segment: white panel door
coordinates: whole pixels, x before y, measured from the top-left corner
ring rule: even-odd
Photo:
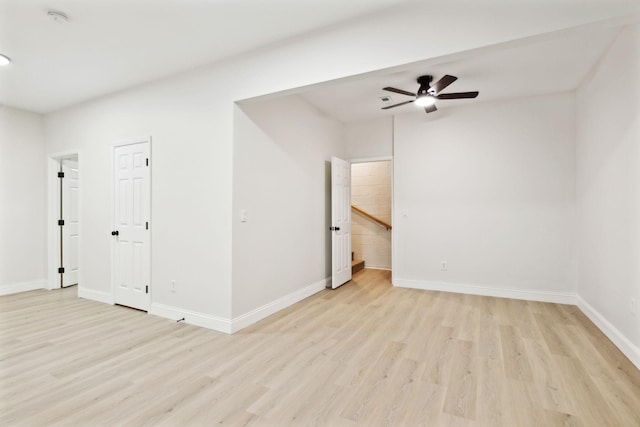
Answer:
[[[79,177],[78,164],[77,160],[63,159],[61,162],[64,175],[63,181],[62,204],[62,219],[64,219],[64,225],[62,228],[62,257],[64,269],[62,286],[65,287],[78,284],[79,233]]]
[[[114,228],[111,234],[115,240],[114,260],[113,264],[114,292],[114,300],[116,304],[124,305],[138,309],[148,311],[150,303],[149,291],[150,279],[150,239],[148,225],[150,214],[150,194],[149,141],[133,144],[114,147]]]
[[[352,275],[351,270],[351,179],[350,162],[332,156],[332,161],[331,174],[332,178],[331,183],[332,191],[331,195],[332,203],[331,209],[332,215],[332,224],[331,228],[332,238],[332,288],[334,289],[351,280]]]

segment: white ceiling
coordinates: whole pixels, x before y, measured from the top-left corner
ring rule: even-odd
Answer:
[[[12,58],[13,65],[0,69],[0,103],[36,112],[47,112],[92,98],[197,67],[230,56],[338,23],[407,1],[405,0],[73,0],[0,0],[0,52]],[[47,10],[63,11],[69,18],[68,24],[58,24],[47,17]]]
[[[451,60],[430,60],[366,77],[362,77],[346,82],[318,87],[300,94],[305,99],[325,114],[343,122],[359,121],[415,111],[420,107],[410,104],[383,111],[381,107],[410,100],[411,97],[381,90],[384,86],[390,86],[416,93],[418,88],[417,77],[425,74],[434,75],[434,82],[447,73],[459,78],[442,93],[473,91],[481,92],[475,100],[441,100],[436,104],[441,114],[448,109],[473,103],[574,90],[598,61],[613,41],[621,28],[616,27],[590,27],[562,32],[552,37],[534,38],[510,44],[506,47],[492,47],[462,54]],[[387,105],[378,98],[389,95],[393,101]]]
[[[381,32],[385,27],[385,19],[401,18],[413,10],[418,23],[444,9],[459,24],[458,14],[472,15],[479,6],[495,13],[503,12],[526,20],[525,3],[538,12],[535,18],[543,27],[561,15],[572,16],[578,11],[595,19],[636,5],[637,0],[481,0],[448,0],[445,4],[439,0],[0,0],[0,52],[11,57],[14,64],[0,69],[0,104],[44,113],[201,66],[325,28],[346,23],[368,14],[380,13]],[[456,60],[433,60],[332,85],[315,88],[304,96],[320,109],[345,122],[380,116],[378,96],[387,95],[380,88],[389,85],[413,91],[418,87],[414,79],[421,74],[433,74],[436,79],[447,73],[460,77],[447,91],[480,90],[479,99],[472,101],[442,101],[438,108],[493,99],[573,89],[609,44],[616,30],[600,30],[555,37],[535,43],[530,41],[508,49],[489,48],[456,56]],[[63,11],[69,18],[68,24],[58,24],[47,17],[47,10]],[[396,102],[404,100],[401,95],[390,94]],[[393,109],[383,113],[392,114],[400,110]],[[438,22],[446,29],[446,22]]]

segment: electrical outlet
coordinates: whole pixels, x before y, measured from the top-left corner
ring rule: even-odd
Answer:
[[[638,304],[637,303],[637,299],[635,298],[631,298],[630,301],[630,311],[633,316],[635,316],[637,313]]]
[[[171,280],[170,287],[170,291],[173,293],[177,292],[176,291],[176,282],[175,280]]]
[[[447,261],[441,261],[441,266],[440,270],[443,271],[447,271]]]

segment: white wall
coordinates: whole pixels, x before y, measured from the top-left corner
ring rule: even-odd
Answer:
[[[439,7],[437,26],[413,25],[423,19],[420,13],[413,13],[418,4],[411,4],[380,16],[373,15],[263,50],[99,99],[47,115],[45,119],[47,153],[81,149],[83,177],[81,216],[83,220],[82,296],[108,301],[110,291],[111,201],[110,144],[116,140],[152,135],[152,283],[151,287],[152,311],[170,317],[185,317],[187,321],[227,331],[232,312],[232,204],[233,101],[285,91],[426,59],[441,61],[447,56],[540,33],[569,27],[626,11],[625,6],[581,8],[556,14],[553,4],[515,8],[487,8],[465,3],[463,8]],[[171,293],[169,287],[170,280],[176,280],[177,292]],[[467,31],[446,31],[464,25]],[[385,31],[380,31],[380,21],[385,23]],[[431,10],[423,3],[425,14]]]
[[[378,119],[348,123],[344,125],[345,131],[346,155],[348,159],[366,159],[382,157],[391,157],[393,153],[393,117],[386,116]]]
[[[290,96],[274,100],[248,104],[236,108],[234,129],[233,216],[233,316],[237,317],[272,302],[310,287],[309,294],[325,288],[327,278],[331,276],[330,203],[330,156],[344,156],[344,149],[342,126],[339,122],[325,117],[298,96]],[[247,222],[240,222],[240,209],[247,211]]]
[[[0,285],[0,294],[39,288],[43,287],[46,276],[46,267],[45,249],[46,233],[45,225],[46,187],[45,174],[46,166],[42,115],[0,106]]]
[[[222,91],[209,89],[209,81],[198,74],[169,80],[47,115],[45,121],[48,152],[80,150],[82,154],[81,216],[83,220],[82,250],[83,273],[80,294],[85,297],[108,301],[111,291],[111,247],[112,243],[111,150],[113,142],[151,135],[151,235],[152,255],[151,288],[152,311],[170,317],[186,317],[188,322],[216,328],[218,320],[230,317],[231,285],[231,156],[230,130],[215,125],[216,121],[232,123],[232,102],[222,102]],[[170,280],[176,280],[176,293],[170,291]]]
[[[548,300],[568,301],[575,290],[574,228],[575,212],[574,159],[575,148],[574,99],[571,93],[475,104],[428,116],[421,112],[397,116],[395,122],[394,151],[394,235],[393,281],[398,285]],[[441,261],[447,261],[447,271],[441,271]]]
[[[640,367],[640,308],[635,315],[631,313],[631,298],[640,301],[640,86],[637,81],[640,74],[640,25],[624,29],[587,81],[579,89],[577,95],[577,183],[579,210],[579,252],[578,291],[585,311],[636,364]]]

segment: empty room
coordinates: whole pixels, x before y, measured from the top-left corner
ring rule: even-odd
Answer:
[[[0,424],[11,426],[159,425],[168,426],[240,425],[557,426],[640,426],[640,84],[640,5],[632,0],[481,1],[382,0],[356,1],[160,0],[156,1],[0,0],[0,195]]]

